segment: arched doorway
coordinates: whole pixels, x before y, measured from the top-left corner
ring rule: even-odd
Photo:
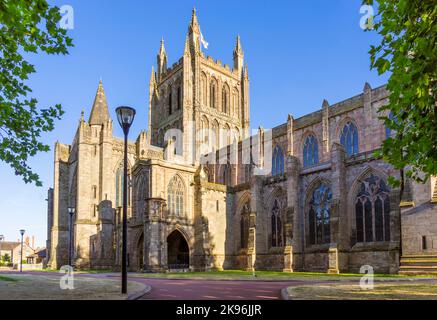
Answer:
[[[188,244],[184,236],[177,230],[175,230],[169,235],[167,239],[168,255],[168,269],[189,269],[189,249]]]
[[[142,271],[144,264],[144,236],[142,233],[141,235],[138,242],[137,249],[137,257],[138,261],[137,262],[138,270]]]

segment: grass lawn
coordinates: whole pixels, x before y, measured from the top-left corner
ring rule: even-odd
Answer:
[[[3,276],[0,275],[0,281],[10,282],[14,282],[18,281],[17,279],[9,277]]]
[[[120,281],[97,278],[74,277],[74,289],[68,290],[62,289],[60,285],[61,281],[60,277],[47,273],[47,275],[16,274],[5,277],[0,275],[0,300],[33,300],[37,299],[50,300],[109,300],[124,300],[128,296],[120,294],[121,290]],[[147,286],[140,283],[128,281],[128,293],[130,294],[144,290]]]
[[[153,278],[180,279],[199,279],[222,280],[318,280],[334,281],[349,280],[356,280],[361,278],[364,274],[333,274],[310,272],[300,272],[288,273],[276,271],[256,271],[256,277],[254,277],[252,272],[237,270],[227,270],[223,271],[199,272],[182,272],[160,273],[151,273],[137,274],[129,275],[138,277]],[[427,278],[432,277],[436,278],[436,276],[413,276],[389,274],[375,274],[375,280],[408,279]]]
[[[92,274],[109,273],[113,273],[113,271],[109,269],[81,269],[79,270],[75,270],[74,273],[79,274]],[[56,273],[60,273],[60,270],[52,269],[36,269],[32,270],[26,270],[26,272],[37,272]]]
[[[312,285],[291,287],[287,288],[289,296],[294,300],[437,300],[437,283],[375,283],[374,290],[362,290],[358,284],[342,284],[320,285]]]

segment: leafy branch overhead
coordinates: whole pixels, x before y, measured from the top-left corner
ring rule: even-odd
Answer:
[[[41,133],[54,130],[54,121],[64,114],[60,104],[41,109],[37,107],[38,100],[29,96],[32,91],[25,83],[29,76],[36,71],[34,66],[24,59],[23,54],[44,52],[48,54],[68,54],[68,47],[72,47],[72,40],[66,34],[66,30],[59,27],[60,15],[59,8],[50,5],[44,0],[0,0],[0,138],[0,159],[10,165],[17,175],[21,175],[26,183],[34,183],[41,187],[41,182],[38,175],[30,167],[28,163],[29,158],[41,151],[49,152],[49,146],[41,142]]]
[[[371,59],[371,67],[378,70],[378,74],[391,73],[387,86],[390,93],[388,104],[381,108],[381,112],[386,115],[384,119],[386,126],[394,133],[383,144],[382,152],[384,159],[400,170],[406,170],[406,175],[422,182],[437,173],[437,114],[436,110],[437,62],[437,8],[435,0],[378,0],[378,13],[374,20],[374,28],[381,37],[381,44],[371,47],[370,53]],[[377,4],[372,0],[365,0],[363,4],[372,5]]]

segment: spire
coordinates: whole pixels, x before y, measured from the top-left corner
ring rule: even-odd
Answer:
[[[248,73],[248,65],[246,64],[244,68],[244,79],[248,79],[249,78]]]
[[[89,124],[92,125],[99,125],[103,124],[110,119],[107,102],[102,82],[100,79],[96,95],[94,101],[89,120]]]
[[[152,84],[156,82],[155,71],[153,65],[152,68],[150,80],[150,84]]]
[[[164,38],[162,37],[161,39],[159,52],[159,56],[166,56],[166,53],[164,43]]]
[[[243,70],[244,59],[244,55],[241,44],[240,36],[238,34],[236,41],[236,45],[234,49],[233,56],[234,66],[234,70],[237,70],[241,77],[242,68]]]
[[[189,55],[191,54],[190,49],[190,47],[189,38],[187,34],[184,48],[184,55]]]
[[[238,54],[243,55],[243,52],[241,44],[240,36],[238,34],[237,36],[236,45],[234,50],[234,54]]]
[[[167,57],[164,44],[164,40],[162,37],[161,42],[159,52],[157,56],[158,76],[158,81],[160,81],[162,76],[167,70]]]
[[[190,33],[194,32],[199,34],[200,32],[197,16],[195,7],[193,7],[191,21],[189,28],[189,33]]]

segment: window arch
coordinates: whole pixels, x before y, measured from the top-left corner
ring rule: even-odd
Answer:
[[[229,89],[226,84],[223,86],[222,93],[222,112],[226,113],[227,115],[229,112]]]
[[[272,160],[272,175],[274,176],[284,174],[284,155],[282,149],[282,148],[277,145],[274,150]]]
[[[181,178],[176,174],[169,183],[168,188],[168,210],[170,215],[181,216],[183,215],[184,205],[184,186]]]
[[[173,87],[169,86],[169,90],[168,103],[168,112],[170,116],[172,113],[172,88]]]
[[[240,229],[240,244],[242,249],[247,249],[248,247],[249,232],[250,212],[250,202],[247,202],[243,207],[242,212],[241,210]]]
[[[222,174],[221,178],[222,184],[226,185],[227,186],[231,186],[231,168],[229,163],[224,165],[223,166]]]
[[[279,204],[279,200],[275,199],[273,205],[271,213],[271,246],[274,247],[282,247],[283,240],[282,237],[282,229],[281,212]]]
[[[136,190],[133,191],[135,197],[134,201],[135,205],[134,209],[134,213],[133,215],[135,219],[139,219],[142,222],[144,210],[145,212],[146,196],[147,198],[149,193],[148,190],[148,176],[145,174],[143,174],[137,178],[135,186]]]
[[[332,201],[332,193],[330,188],[326,183],[322,183],[313,191],[309,205],[309,213],[308,217],[309,229],[309,243],[310,245],[330,243],[330,220]]]
[[[303,159],[304,167],[307,167],[318,164],[319,161],[318,156],[318,143],[316,137],[313,135],[309,135],[305,140],[304,146],[303,149]]]
[[[351,156],[357,154],[359,151],[359,144],[358,131],[356,125],[352,122],[348,122],[343,128],[340,137],[340,142],[344,147],[348,155]]]
[[[217,85],[215,80],[213,78],[210,85],[210,107],[212,108],[216,108],[216,99]]]
[[[396,133],[396,130],[392,130],[386,123],[385,128],[386,139],[387,139],[392,136],[391,135]],[[389,112],[391,113],[388,116],[388,120],[397,124],[397,119],[394,115],[393,112]]]
[[[390,212],[389,189],[382,179],[372,174],[360,184],[359,190],[355,200],[356,226],[357,242],[369,242],[390,241]]]
[[[124,168],[122,164],[120,164],[120,165],[116,172],[116,176],[115,183],[116,197],[115,202],[116,208],[124,206],[123,205],[123,190],[124,172]],[[131,188],[129,184],[130,177],[128,172],[127,198],[127,205],[130,206],[130,202]]]
[[[180,110],[182,106],[182,101],[181,86],[178,86],[177,91],[177,110]]]

